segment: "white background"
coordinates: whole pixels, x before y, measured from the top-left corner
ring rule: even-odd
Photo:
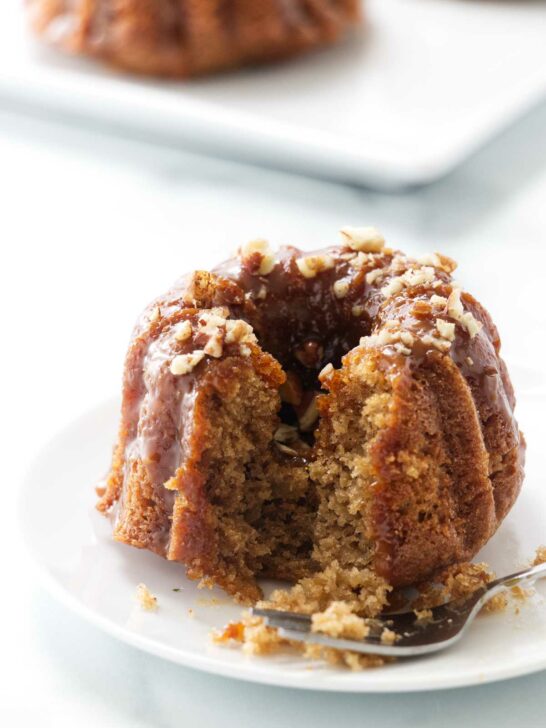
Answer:
[[[118,390],[124,351],[132,323],[141,306],[183,271],[216,262],[248,237],[267,236],[275,244],[287,242],[310,247],[332,242],[342,224],[375,224],[392,244],[414,254],[439,249],[460,262],[459,279],[488,306],[500,326],[508,362],[526,363],[544,373],[546,317],[544,302],[546,286],[546,108],[542,106],[449,177],[433,186],[391,196],[202,158],[171,150],[0,112],[1,373],[2,517],[0,552],[2,570],[0,720],[5,726],[215,726],[388,726],[543,726],[546,703],[546,673],[488,686],[426,694],[382,696],[320,695],[239,683],[170,665],[119,643],[73,616],[42,591],[17,535],[16,492],[35,451],[72,418]]]

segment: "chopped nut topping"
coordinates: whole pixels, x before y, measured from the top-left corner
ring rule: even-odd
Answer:
[[[288,371],[286,374],[286,381],[280,386],[279,391],[282,401],[296,406],[301,403],[303,395],[303,389],[299,377],[293,371]]]
[[[412,352],[412,348],[414,341],[414,336],[408,331],[399,330],[399,322],[392,320],[386,322],[383,328],[376,333],[369,336],[360,338],[360,345],[381,346],[393,345],[394,351],[405,356],[409,356]]]
[[[318,378],[321,383],[326,382],[332,375],[335,371],[332,363],[327,363],[323,368],[318,374]]]
[[[474,362],[472,358],[469,356],[467,356],[465,360],[466,364],[469,366],[473,366]]]
[[[368,272],[365,277],[366,283],[369,285],[371,285],[376,281],[381,279],[384,275],[384,270],[380,268],[376,268]]]
[[[362,316],[364,312],[364,306],[363,306],[359,304],[354,304],[351,310],[353,316],[358,317]]]
[[[483,324],[476,319],[471,312],[465,312],[461,318],[461,323],[466,329],[469,335],[472,340],[480,331],[483,327]]]
[[[188,306],[206,307],[209,305],[214,293],[215,287],[215,280],[214,275],[207,271],[198,271],[193,272],[186,292],[183,298],[184,304]]]
[[[241,355],[245,357],[249,357],[251,355],[251,351],[250,347],[245,344],[241,344],[240,347],[240,351]]]
[[[361,337],[360,341],[360,345],[383,346],[399,342],[400,338],[400,332],[385,327],[385,328],[380,329],[378,333],[367,336]]]
[[[208,355],[215,358],[220,358],[223,353],[223,340],[222,335],[218,329],[218,333],[212,336],[211,336],[209,340],[204,347],[204,352]]]
[[[427,334],[422,337],[421,341],[426,345],[431,346],[437,349],[442,352],[446,352],[450,349],[451,345],[449,341],[442,338],[433,337],[431,334]]]
[[[279,450],[285,454],[293,456],[297,456],[298,455],[297,451],[292,448],[289,447],[282,443],[275,440],[274,442],[276,446]]]
[[[457,268],[457,263],[452,259],[442,254],[436,252],[431,254],[425,255],[419,258],[418,262],[423,265],[429,265],[449,273],[453,272]]]
[[[461,299],[461,289],[457,288],[453,288],[451,293],[448,299],[447,306],[448,314],[453,318],[458,321],[459,321],[464,312],[464,308]]]
[[[275,265],[275,258],[270,249],[268,242],[262,239],[258,239],[249,242],[240,248],[240,255],[244,268],[252,275],[259,275],[266,276],[272,271]]]
[[[412,313],[415,317],[420,318],[425,318],[432,314],[432,310],[431,306],[428,301],[421,300],[417,300],[413,305],[412,309]]]
[[[445,255],[440,253],[436,253],[437,257],[440,259],[441,267],[445,272],[451,273],[456,270],[458,264],[455,260]]]
[[[219,327],[225,326],[226,322],[226,317],[221,312],[226,309],[212,309],[209,311],[203,311],[200,316],[198,324],[202,332],[208,333],[212,333]]]
[[[464,312],[464,308],[461,299],[461,291],[458,287],[453,289],[448,299],[448,314],[463,326],[470,336],[470,338],[474,338],[480,331],[483,327],[483,324],[477,320],[471,312]]]
[[[318,419],[319,415],[316,403],[316,397],[313,397],[310,402],[307,408],[301,417],[298,418],[299,426],[300,430],[303,432],[311,431],[314,427],[315,424]]]
[[[139,602],[141,607],[146,611],[153,611],[157,610],[158,606],[157,599],[150,591],[145,584],[141,583],[137,587],[137,598]]]
[[[400,253],[396,253],[393,257],[389,268],[390,272],[398,275],[403,273],[407,269],[408,265],[408,259],[405,255]]]
[[[405,346],[402,343],[398,342],[394,344],[394,349],[396,352],[401,354],[405,356],[409,356],[411,353],[411,349]]]
[[[201,350],[197,350],[190,354],[176,355],[171,362],[170,369],[171,373],[175,376],[180,376],[185,375],[191,372],[197,364],[199,364],[205,356],[205,351]]]
[[[384,297],[389,297],[397,294],[403,289],[404,285],[403,281],[401,277],[393,277],[387,284],[381,288],[381,292]]]
[[[430,302],[433,307],[438,308],[444,308],[448,305],[448,301],[449,300],[444,297],[433,294],[430,299]]]
[[[208,340],[204,347],[205,354],[217,358],[221,357],[223,352],[223,344],[226,324],[227,322],[225,317],[229,314],[227,308],[214,308],[209,311],[202,312],[199,319],[199,332],[207,336]]]
[[[151,322],[155,322],[159,320],[161,317],[161,312],[159,307],[154,307],[154,308],[150,314],[149,319]]]
[[[417,269],[407,269],[402,275],[392,278],[386,285],[381,288],[381,292],[385,298],[398,294],[405,287],[411,287],[433,283],[435,276],[435,272],[434,268],[427,266]]]
[[[257,299],[264,300],[267,296],[267,289],[265,285],[262,285],[259,290],[256,296]]]
[[[385,244],[384,238],[378,230],[372,227],[360,227],[344,226],[340,232],[342,242],[348,245],[352,250],[365,252],[378,253],[382,250]]]
[[[350,263],[350,268],[352,269],[359,270],[366,266],[370,265],[374,263],[374,259],[372,254],[368,254],[363,252],[356,253],[352,253],[353,257]]]
[[[441,267],[441,262],[439,256],[435,253],[430,254],[426,254],[418,258],[416,261],[422,265],[437,267]]]
[[[177,341],[184,342],[192,336],[192,326],[190,320],[185,320],[178,325],[175,330],[174,337]]]
[[[408,331],[400,331],[400,339],[402,343],[409,347],[413,346],[414,340],[414,336]]]
[[[335,297],[339,299],[346,297],[349,291],[350,281],[345,279],[341,279],[334,282],[333,289]]]
[[[226,331],[225,342],[226,344],[237,343],[256,343],[257,340],[250,325],[246,322],[242,320],[226,320]]]
[[[274,439],[278,442],[285,443],[296,442],[299,438],[298,429],[295,427],[282,423],[281,423],[274,434]]]
[[[430,283],[435,279],[435,272],[433,267],[425,266],[416,270],[407,270],[402,276],[403,283],[410,287]]]
[[[332,256],[327,254],[322,255],[317,255],[298,258],[295,262],[301,274],[306,278],[313,278],[319,273],[323,271],[334,267],[334,260]]]
[[[453,341],[455,337],[455,324],[447,321],[443,319],[438,318],[436,321],[436,327],[441,337],[449,341]]]

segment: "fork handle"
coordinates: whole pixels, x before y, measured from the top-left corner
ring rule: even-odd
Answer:
[[[503,577],[495,580],[494,580],[486,585],[486,592],[501,586],[507,587],[509,588],[524,582],[531,584],[538,579],[546,577],[546,562]]]

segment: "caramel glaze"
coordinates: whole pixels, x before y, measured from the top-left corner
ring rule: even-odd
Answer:
[[[450,359],[453,376],[466,383],[464,395],[472,407],[468,428],[477,427],[481,443],[474,481],[454,483],[449,498],[453,499],[453,518],[459,520],[461,533],[456,557],[470,557],[490,537],[515,500],[522,482],[525,444],[513,416],[514,393],[504,364],[499,355],[500,339],[488,312],[468,293],[461,294],[465,312],[470,312],[481,327],[472,337],[466,328],[446,313],[433,312],[429,304],[432,295],[447,298],[452,291],[450,267],[434,267],[434,280],[406,287],[390,296],[380,290],[393,278],[421,267],[417,262],[389,249],[365,256],[355,268],[355,254],[348,247],[334,247],[308,254],[290,246],[278,251],[272,270],[265,276],[258,273],[259,260],[233,258],[209,273],[202,272],[182,278],[169,292],[152,303],[138,321],[126,361],[122,418],[117,456],[124,469],[113,467],[109,487],[99,506],[105,510],[117,501],[122,511],[124,483],[134,462],[143,462],[161,511],[148,542],[135,543],[172,558],[188,558],[189,551],[173,543],[173,493],[162,486],[192,454],[195,404],[201,383],[220,362],[204,359],[189,375],[174,377],[167,366],[174,354],[190,350],[173,342],[172,327],[185,318],[196,320],[201,310],[226,305],[231,319],[243,319],[253,327],[261,349],[275,357],[285,372],[294,372],[307,390],[320,388],[317,375],[327,363],[339,367],[345,354],[359,345],[360,339],[382,331],[392,321],[415,338],[410,353],[402,353],[390,344],[362,343],[361,348],[372,350],[378,366],[398,385],[401,395],[421,376],[434,379]],[[393,583],[404,583],[424,571],[419,567],[404,569],[404,544],[407,537],[396,524],[387,478],[377,490],[370,535],[376,542],[375,569]],[[455,324],[455,336],[448,349],[442,351],[422,338],[435,333],[437,317]],[[305,255],[331,256],[332,266],[309,278],[302,275],[295,261]],[[262,360],[261,366],[278,386],[284,376]],[[337,298],[333,291],[335,281],[348,280],[347,294]],[[227,346],[221,358],[241,361],[235,349]],[[378,468],[392,443],[383,445],[377,450]],[[377,268],[382,270],[382,277],[367,283],[366,275]],[[256,365],[260,360],[253,346],[252,357],[241,365]],[[125,532],[118,537],[132,542]]]

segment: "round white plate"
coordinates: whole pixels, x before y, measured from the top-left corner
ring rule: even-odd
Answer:
[[[185,578],[182,566],[112,541],[110,522],[95,510],[93,484],[106,471],[117,424],[118,403],[111,401],[82,416],[52,440],[35,462],[22,490],[20,515],[25,538],[50,590],[65,604],[118,639],[179,664],[240,679],[290,687],[339,691],[368,692],[418,691],[483,683],[533,672],[546,667],[546,583],[538,584],[536,596],[522,605],[518,615],[512,607],[504,613],[479,617],[465,640],[442,654],[357,673],[305,661],[291,654],[259,659],[243,655],[239,649],[212,645],[209,632],[240,615],[240,608],[220,591],[198,590],[195,584]],[[546,542],[546,489],[544,479],[546,456],[541,429],[546,397],[538,378],[524,376],[517,412],[529,442],[527,476],[521,498],[495,537],[480,556],[503,574],[525,565],[538,545]],[[142,611],[135,598],[136,586],[143,581],[158,598],[159,610],[153,613]]]

